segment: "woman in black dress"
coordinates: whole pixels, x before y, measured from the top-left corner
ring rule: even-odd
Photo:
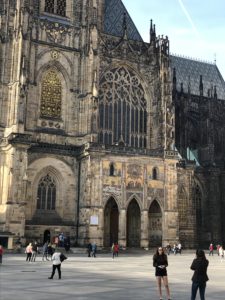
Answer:
[[[163,248],[162,247],[158,247],[155,254],[153,257],[153,265],[155,268],[155,275],[157,280],[157,284],[159,293],[160,299],[162,299],[162,287],[161,289],[162,281],[163,281],[166,291],[168,300],[171,300],[170,296],[170,292],[168,284],[167,271],[166,266],[167,268],[168,264],[167,256],[164,252]]]

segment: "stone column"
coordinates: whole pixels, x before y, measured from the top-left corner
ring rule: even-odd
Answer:
[[[104,241],[104,211],[101,207],[99,210],[98,218],[99,216],[99,224],[97,229],[98,231],[98,245],[102,247],[103,247]]]
[[[119,226],[118,241],[119,245],[123,247],[126,247],[126,211],[125,209],[121,209],[119,213]]]
[[[142,248],[146,248],[149,246],[149,242],[148,235],[149,237],[148,228],[148,222],[149,224],[148,215],[148,210],[143,210],[141,213],[141,246]]]

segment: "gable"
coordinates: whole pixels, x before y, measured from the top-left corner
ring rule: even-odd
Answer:
[[[143,40],[132,20],[124,5],[121,0],[105,0],[105,4],[104,25],[104,32],[110,35],[121,37],[123,36],[123,27],[124,13],[126,13],[127,29],[127,35],[129,40],[143,41]]]

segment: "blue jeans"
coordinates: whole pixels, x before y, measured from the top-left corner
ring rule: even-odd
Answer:
[[[206,285],[205,281],[204,283],[200,283],[194,282],[192,284],[192,289],[191,300],[195,300],[196,298],[197,290],[199,289],[200,298],[201,300],[205,300],[205,293]]]

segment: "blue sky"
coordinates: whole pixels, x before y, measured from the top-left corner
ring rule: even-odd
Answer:
[[[156,34],[161,35],[168,36],[170,40],[170,53],[177,54],[205,61],[214,62],[216,57],[216,63],[224,79],[225,79],[225,0],[123,0],[124,5],[125,5],[137,28],[145,41],[149,42],[149,27],[150,19],[153,19],[154,24],[156,24]]]

